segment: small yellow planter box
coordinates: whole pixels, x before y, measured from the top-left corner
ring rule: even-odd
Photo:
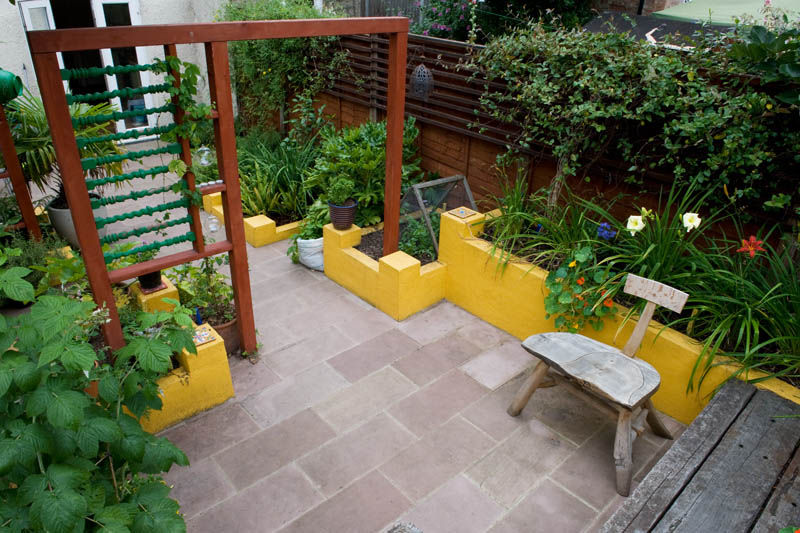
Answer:
[[[207,338],[214,339],[196,347],[197,354],[191,354],[184,350],[176,356],[180,366],[158,380],[163,404],[161,410],[151,410],[142,417],[141,422],[144,429],[149,432],[156,433],[193,415],[222,403],[234,396],[234,391],[227,354],[222,338],[209,325],[201,325],[196,328],[207,332]],[[172,310],[173,305],[163,301],[164,297],[178,300],[178,290],[163,276],[163,281],[167,284],[167,288],[147,295],[142,294],[137,283],[131,284],[130,291],[140,308],[147,311]]]
[[[244,218],[245,238],[248,243],[254,247],[260,247],[289,238],[299,232],[299,221],[277,226],[275,221],[265,215],[258,215]],[[203,196],[203,207],[205,211],[217,217],[222,225],[224,222],[224,210],[221,201],[221,193],[216,193]]]
[[[323,250],[325,274],[330,278],[351,291],[397,320],[401,320],[441,300],[445,293],[445,275],[447,267],[439,262],[435,262],[422,266],[418,260],[401,251],[395,252],[376,261],[354,248],[361,242],[362,230],[354,224],[349,230],[337,230],[329,223],[323,229],[324,245]]]

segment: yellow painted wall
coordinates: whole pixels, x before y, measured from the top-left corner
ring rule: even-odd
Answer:
[[[359,296],[397,320],[402,320],[442,299],[444,295],[446,266],[438,262],[421,266],[418,260],[400,251],[394,253],[375,261],[353,247],[359,245],[362,233],[360,228],[354,225],[349,230],[337,230],[330,223],[323,228],[324,244],[323,251],[325,272],[328,277]]]
[[[490,243],[478,238],[485,216],[478,214],[463,220],[449,214],[444,214],[441,221],[440,240],[440,261],[446,264],[446,299],[522,340],[533,334],[556,330],[553,321],[544,319],[545,271],[526,262],[512,261],[503,268]],[[657,408],[684,423],[690,423],[708,401],[710,392],[734,371],[734,366],[715,368],[705,380],[701,391],[688,393],[686,389],[694,363],[701,349],[700,344],[682,334],[652,322],[637,356],[653,365],[661,373],[662,384],[653,399]],[[600,333],[587,326],[582,334],[621,348],[633,330],[634,322],[630,321],[620,330],[621,318],[627,310],[622,310],[618,316],[608,322]],[[774,379],[756,385],[800,404],[800,390]],[[762,374],[751,373],[752,378]]]

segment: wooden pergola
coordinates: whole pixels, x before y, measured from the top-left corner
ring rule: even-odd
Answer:
[[[380,33],[389,35],[389,58],[384,229],[384,255],[397,251],[402,170],[402,153],[406,59],[409,19],[402,17],[366,18],[321,19],[134,26],[54,30],[28,32],[27,36],[65,190],[85,263],[88,280],[97,305],[108,308],[111,320],[103,328],[104,337],[110,348],[117,349],[125,345],[111,285],[144,274],[225,252],[229,253],[236,312],[243,350],[253,352],[257,349],[241,203],[227,41],[329,36]],[[176,44],[203,43],[205,47],[217,157],[222,184],[198,188],[201,194],[222,193],[226,239],[208,245],[204,242],[197,205],[188,205],[192,250],[172,254],[112,271],[107,270],[83,168],[73,128],[57,52],[163,45],[167,56],[177,56]],[[181,160],[191,165],[188,140],[180,139]],[[188,191],[195,191],[195,177],[189,171],[184,177]],[[183,118],[181,109],[175,109],[175,122],[180,123]]]

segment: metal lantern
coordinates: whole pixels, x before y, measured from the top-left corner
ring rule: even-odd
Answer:
[[[427,101],[434,88],[434,81],[432,73],[424,64],[419,64],[414,70],[411,77],[410,91],[412,96],[423,100]]]

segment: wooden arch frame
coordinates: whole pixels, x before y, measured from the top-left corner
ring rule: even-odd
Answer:
[[[103,328],[104,339],[112,349],[125,345],[110,283],[133,278],[141,274],[166,268],[223,252],[229,252],[236,311],[243,350],[254,352],[257,348],[241,205],[228,54],[228,41],[382,33],[389,34],[389,61],[386,157],[384,256],[397,250],[401,181],[406,59],[409,19],[402,17],[318,19],[134,26],[38,31],[27,32],[27,37],[65,188],[85,262],[88,280],[97,305],[108,307],[111,319]],[[177,44],[204,43],[213,112],[216,151],[222,185],[203,188],[201,193],[221,192],[225,211],[226,239],[206,246],[203,241],[198,208],[189,208],[196,237],[193,250],[177,253],[109,272],[106,267],[82,169],[80,156],[73,131],[57,56],[59,52],[110,48],[164,45],[166,54],[175,55]],[[188,141],[183,140],[181,157],[190,164]],[[194,177],[187,173],[187,186],[194,191]],[[180,111],[174,116],[177,123],[182,119]]]

